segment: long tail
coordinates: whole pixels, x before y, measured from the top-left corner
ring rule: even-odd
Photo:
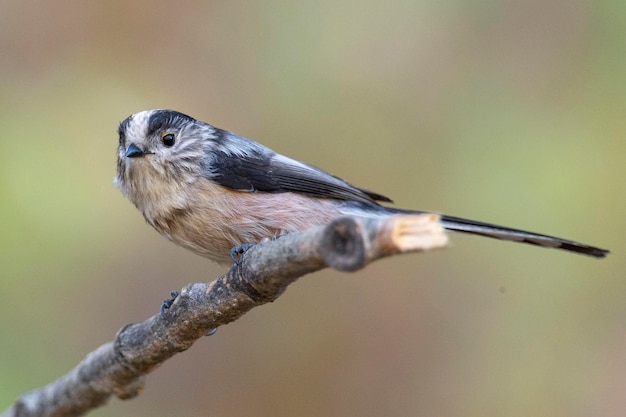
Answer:
[[[442,225],[446,230],[463,233],[483,236],[508,241],[519,242],[549,248],[554,248],[586,255],[598,258],[604,258],[611,251],[596,247],[560,238],[501,226],[482,222],[465,219],[446,215],[441,215],[441,221]],[[385,206],[366,204],[358,202],[350,202],[346,207],[350,207],[352,210],[345,210],[346,214],[350,213],[387,215],[391,213],[404,214],[426,213],[428,212],[394,208]]]
[[[509,241],[520,242],[550,248],[554,248],[582,254],[598,258],[603,258],[611,251],[559,238],[501,226],[451,216],[441,215],[441,223],[445,229],[452,231],[489,237]]]
[[[450,231],[482,236],[539,246],[546,248],[555,248],[590,256],[597,258],[603,258],[611,252],[607,250],[560,238],[497,225],[489,223],[485,223],[441,214],[441,224],[445,229]],[[406,214],[423,214],[429,212],[416,210],[409,210],[351,201],[347,202],[341,202],[344,214],[356,214],[368,216],[373,215]]]

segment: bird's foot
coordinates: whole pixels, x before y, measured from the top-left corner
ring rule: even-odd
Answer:
[[[244,253],[252,247],[256,245],[255,244],[249,243],[246,243],[232,247],[230,251],[230,256],[232,260],[235,264],[239,264],[239,262]]]
[[[176,299],[180,294],[178,290],[172,290],[170,294],[170,298],[163,301],[163,302],[160,309],[160,313],[162,318],[166,318],[167,314],[167,310],[171,307]]]

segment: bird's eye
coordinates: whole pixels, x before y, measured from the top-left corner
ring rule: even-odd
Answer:
[[[174,133],[168,132],[167,132],[163,134],[161,138],[163,144],[167,147],[172,147],[175,143],[175,137]]]

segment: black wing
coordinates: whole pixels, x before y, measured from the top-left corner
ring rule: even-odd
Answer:
[[[259,144],[225,131],[217,131],[215,139],[218,145],[211,153],[212,157],[207,162],[205,173],[213,181],[223,186],[237,190],[253,192],[257,191],[277,193],[284,192],[293,192],[321,198],[326,198],[374,204],[378,201],[393,202],[388,197],[369,191],[355,187],[343,180],[318,168],[297,161],[276,153]]]

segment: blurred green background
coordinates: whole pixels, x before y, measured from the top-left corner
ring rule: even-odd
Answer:
[[[622,1],[359,1],[351,0],[306,2],[270,1],[104,2],[0,0],[0,226],[0,411],[19,395],[58,378],[127,323],[142,321],[156,312],[171,289],[217,277],[225,270],[162,239],[113,185],[118,123],[130,114],[147,108],[172,108],[259,141],[280,152],[324,168],[358,185],[391,196],[400,207],[432,210],[552,234],[612,249],[614,253],[604,260],[455,234],[447,250],[385,259],[354,275],[326,271],[303,278],[274,303],[257,309],[174,358],[150,375],[143,394],[130,402],[115,399],[91,416],[219,415],[326,416],[622,416],[626,411],[626,286],[624,248],[626,188],[626,4]]]

